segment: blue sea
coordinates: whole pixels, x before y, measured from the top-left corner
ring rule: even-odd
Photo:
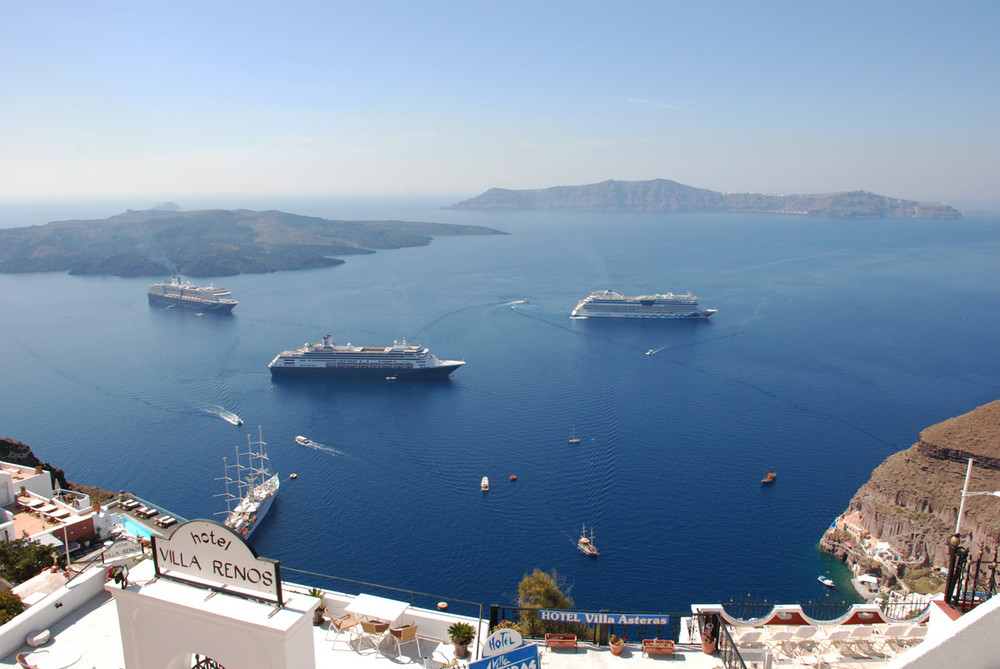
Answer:
[[[240,301],[231,318],[148,306],[145,291],[151,279],[45,274],[0,276],[1,435],[28,443],[39,457],[64,468],[70,480],[135,493],[187,518],[221,518],[222,460],[260,426],[283,487],[252,542],[259,554],[279,559],[283,566],[491,604],[511,604],[525,572],[556,570],[581,609],[683,611],[692,603],[751,597],[791,603],[830,596],[851,598],[842,565],[817,550],[818,539],[884,458],[915,443],[921,429],[1000,397],[1000,219],[927,220],[850,220],[762,215],[519,212],[498,214],[439,210],[459,198],[258,198],[253,201],[206,197],[180,206],[270,209],[341,219],[388,218],[490,226],[509,235],[438,237],[428,246],[345,257],[346,265],[317,270],[214,278]],[[467,363],[446,382],[272,381],[266,366],[275,354],[328,334],[338,342],[381,346],[403,338]],[[601,288],[631,294],[691,290],[718,313],[708,322],[618,322],[569,319],[578,300]],[[40,224],[60,218],[101,218],[155,202],[0,202],[0,226]],[[592,528],[601,557],[588,559],[574,547],[582,525]],[[238,427],[219,419],[219,409],[236,412],[246,423]],[[830,594],[815,578],[829,571],[839,586]],[[295,435],[306,435],[324,448],[299,447]],[[778,474],[774,486],[759,484],[769,469]],[[485,495],[478,486],[483,475],[493,484]]]

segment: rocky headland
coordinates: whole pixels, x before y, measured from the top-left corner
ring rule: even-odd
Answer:
[[[180,274],[191,277],[225,276],[333,266],[345,262],[337,256],[373,253],[378,250],[428,245],[436,235],[482,235],[507,234],[487,227],[403,221],[338,221],[274,211],[226,210],[179,211],[174,203],[164,203],[151,210],[133,211],[101,220],[77,220],[53,222],[40,226],[0,229],[0,273],[67,271],[76,275],[157,276]]]
[[[63,470],[39,459],[26,444],[12,439],[0,438],[0,461],[30,467],[40,466],[51,473],[53,479],[53,483],[66,490],[73,490],[89,494],[93,501],[102,502],[113,497],[114,493],[91,486],[82,485],[67,481]]]
[[[847,510],[823,537],[821,548],[851,563],[861,563],[866,571],[890,571],[899,566],[948,567],[948,539],[954,533],[969,459],[974,460],[969,492],[1000,491],[1000,404],[999,400],[924,429],[913,446],[891,456],[875,469],[870,480],[854,495]],[[994,549],[1000,529],[1000,498],[988,495],[967,496],[961,529],[963,545]],[[878,551],[878,544],[887,545],[889,550]]]
[[[961,213],[947,204],[920,202],[887,197],[866,191],[797,195],[781,195],[750,193],[723,193],[685,185],[670,180],[656,179],[645,181],[609,181],[579,186],[561,186],[542,189],[516,190],[493,188],[476,197],[452,205],[447,209],[501,211],[543,210],[588,211],[780,213],[839,218],[930,218],[953,219],[961,218]]]

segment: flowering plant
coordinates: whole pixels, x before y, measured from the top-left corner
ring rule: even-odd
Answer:
[[[714,634],[714,624],[711,622],[706,622],[703,627],[702,642],[705,645],[709,645],[716,641],[716,638]]]
[[[619,637],[613,634],[610,635],[609,642],[612,645],[622,645],[628,640],[624,637]]]

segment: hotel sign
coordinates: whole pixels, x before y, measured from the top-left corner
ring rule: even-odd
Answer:
[[[558,610],[539,610],[539,620],[547,621],[594,624],[625,625],[640,625],[663,626],[670,624],[670,615],[646,614],[620,614],[592,613]]]
[[[245,597],[277,603],[282,603],[280,565],[277,560],[258,557],[255,551],[242,537],[218,522],[206,520],[194,520],[179,526],[166,538],[153,537],[153,551],[156,576]]]

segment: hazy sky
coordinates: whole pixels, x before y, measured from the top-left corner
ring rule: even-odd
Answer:
[[[955,202],[1000,201],[1000,2],[685,1],[531,2],[393,0],[358,2],[247,1],[143,2],[0,0],[0,197],[214,193],[479,193],[491,187],[532,188],[621,180],[669,179],[712,190],[808,193],[863,189],[897,197]]]

